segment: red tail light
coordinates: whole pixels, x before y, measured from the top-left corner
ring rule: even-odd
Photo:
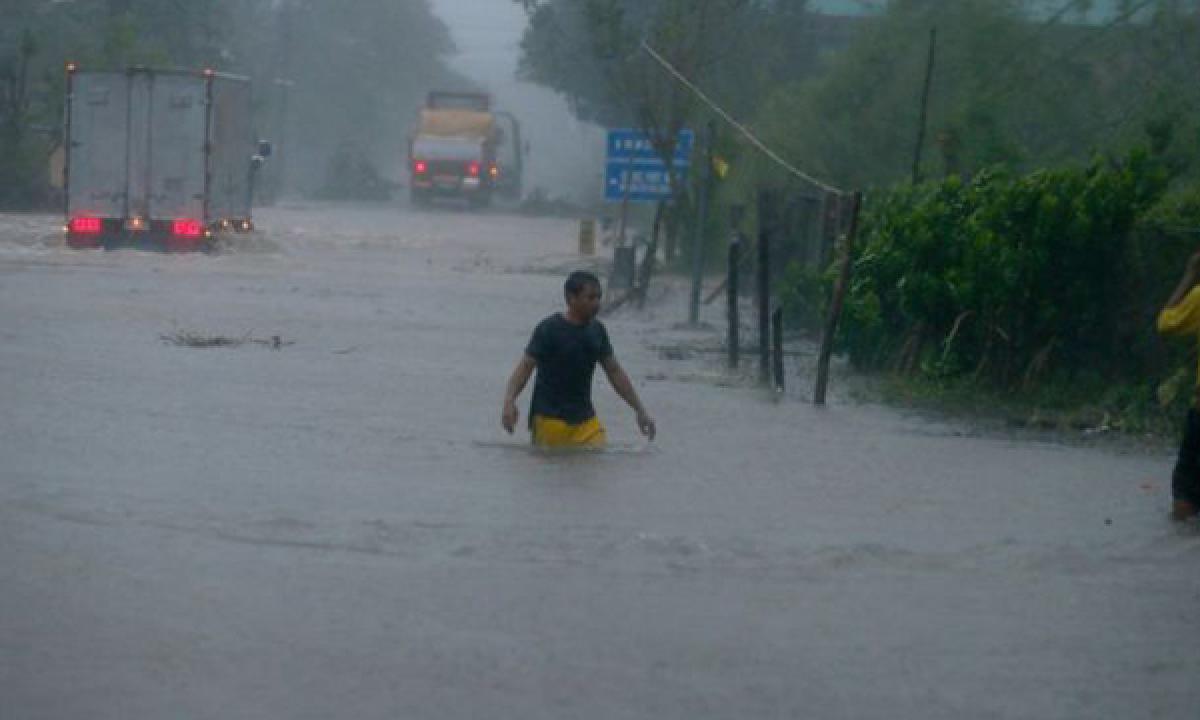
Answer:
[[[416,160],[413,164],[413,170],[414,174],[423,174],[427,172],[428,168],[427,163],[422,160]]]
[[[192,219],[177,219],[172,222],[171,231],[172,235],[179,237],[194,238],[202,236],[204,232],[204,226],[200,221]]]
[[[88,235],[100,234],[103,229],[103,223],[100,218],[92,217],[77,217],[71,219],[68,226],[70,232],[75,234]]]
[[[468,175],[472,177],[478,177],[480,173],[481,167],[480,163],[476,162],[472,162],[468,164],[467,169]]]

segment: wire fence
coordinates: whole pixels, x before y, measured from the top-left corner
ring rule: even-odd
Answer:
[[[790,177],[799,188],[782,194],[764,189],[757,193],[757,230],[752,236],[739,226],[731,229],[731,245],[725,281],[705,299],[712,303],[724,288],[727,299],[727,352],[731,369],[740,365],[741,343],[740,288],[752,288],[756,318],[752,332],[758,357],[758,375],[760,383],[782,393],[786,380],[784,342],[785,327],[791,326],[821,333],[813,399],[818,404],[824,403],[829,361],[843,293],[849,278],[849,253],[862,194],[848,192],[790,163],[696,85],[644,40],[640,47],[674,79],[689,90],[717,116]],[[838,282],[827,304],[812,293],[783,295],[799,277],[801,286],[821,287],[820,275],[834,260],[839,238],[847,239]],[[693,292],[693,318],[699,295],[699,274]],[[785,309],[799,317],[785,319]]]

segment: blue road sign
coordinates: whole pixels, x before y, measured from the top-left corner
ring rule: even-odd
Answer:
[[[615,129],[608,132],[605,184],[605,200],[615,202],[629,201],[638,203],[655,202],[671,197],[670,184],[665,164],[654,148],[648,136],[640,131],[629,129]],[[678,136],[673,164],[679,180],[685,180],[694,142],[694,132],[684,129]]]
[[[616,129],[608,131],[607,148],[607,162],[632,161],[636,163],[645,162],[662,163],[661,158],[655,149],[648,135],[641,131],[630,129]],[[676,142],[674,164],[678,167],[689,165],[695,139],[693,131],[685,129],[680,132]]]
[[[671,197],[671,186],[664,166],[631,165],[627,163],[607,163],[605,178],[605,200],[613,202],[623,202],[628,194],[629,202],[642,203],[656,202]],[[686,179],[686,165],[676,170],[680,180]]]

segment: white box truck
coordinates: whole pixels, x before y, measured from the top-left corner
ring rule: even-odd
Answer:
[[[209,70],[195,72],[135,67],[123,72],[84,72],[72,64],[67,67],[67,91],[65,107],[65,203],[67,243],[72,247],[109,247],[121,244],[147,245],[173,251],[209,249],[220,233],[252,230],[253,181],[271,146],[254,138],[250,80]]]

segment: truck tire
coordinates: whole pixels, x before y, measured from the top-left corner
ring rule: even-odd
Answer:
[[[68,233],[66,241],[68,246],[73,249],[95,249],[103,246],[103,240],[98,236],[90,236],[80,235],[73,233]]]
[[[423,207],[428,205],[430,201],[429,194],[425,191],[414,188],[410,188],[410,204],[415,207]]]

